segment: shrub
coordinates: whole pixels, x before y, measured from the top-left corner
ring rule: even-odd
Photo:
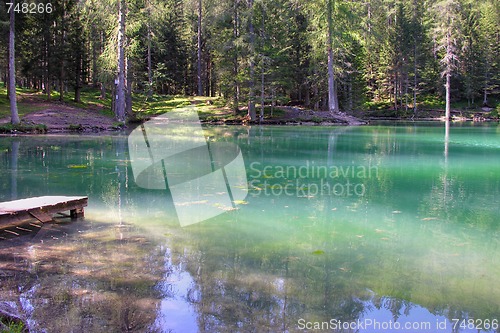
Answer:
[[[12,123],[6,123],[8,124],[4,124],[0,125],[0,133],[11,133],[9,134],[18,133],[43,134],[47,133],[47,129],[46,125],[42,124],[21,123],[16,125],[10,124]]]

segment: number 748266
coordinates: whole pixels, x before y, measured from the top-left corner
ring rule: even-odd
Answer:
[[[50,13],[53,11],[53,7],[51,3],[46,3],[22,2],[16,3],[6,3],[7,7],[8,5],[7,13],[14,11],[15,13],[30,14],[37,14]]]

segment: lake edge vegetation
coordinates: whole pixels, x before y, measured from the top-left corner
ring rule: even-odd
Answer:
[[[141,119],[155,113],[143,109],[159,100],[171,100],[173,95],[211,97],[202,101],[208,106],[216,101],[220,107],[227,107],[232,113],[223,113],[223,118],[232,117],[247,123],[265,119],[279,105],[298,106],[307,109],[341,114],[345,112],[362,117],[423,118],[428,110],[445,110],[444,117],[450,118],[454,109],[467,114],[485,111],[494,119],[500,91],[500,4],[492,0],[473,1],[465,0],[371,0],[366,2],[323,0],[275,0],[271,2],[258,0],[186,0],[52,0],[50,9],[38,7],[36,12],[23,12],[22,1],[0,8],[1,29],[3,41],[0,45],[0,81],[4,81],[13,123],[17,123],[17,101],[12,87],[16,85],[32,91],[49,102],[66,102],[69,95],[75,103],[82,103],[82,92],[93,91],[94,102],[99,102],[120,122]]]

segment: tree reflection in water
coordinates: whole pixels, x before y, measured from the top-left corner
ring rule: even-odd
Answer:
[[[381,127],[356,129],[287,129],[221,128],[209,129],[213,140],[237,140],[248,161],[257,161],[262,165],[296,165],[309,160],[321,165],[377,165],[380,171],[375,179],[360,179],[367,189],[364,197],[321,197],[249,196],[241,208],[200,224],[181,229],[172,214],[173,206],[164,193],[143,190],[133,184],[124,143],[127,137],[19,138],[18,152],[12,139],[6,139],[6,153],[0,153],[1,200],[8,200],[16,190],[18,197],[63,193],[70,195],[88,194],[91,200],[84,220],[73,223],[47,224],[37,233],[0,241],[0,300],[13,302],[35,330],[51,332],[147,332],[190,331],[213,332],[299,332],[298,319],[314,322],[336,320],[345,322],[365,318],[376,318],[401,322],[422,318],[434,321],[449,318],[492,318],[499,313],[499,277],[498,209],[490,205],[499,194],[497,176],[484,171],[479,182],[466,171],[455,167],[457,146],[451,143],[466,138],[450,136],[444,180],[442,131],[412,127]],[[260,178],[258,182],[285,185],[288,179]],[[498,165],[491,157],[481,161],[488,166]]]

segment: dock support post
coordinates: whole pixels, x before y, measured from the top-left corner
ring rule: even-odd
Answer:
[[[75,219],[79,218],[84,217],[84,208],[82,207],[83,208],[78,208],[71,210],[70,211],[70,215],[71,219]]]

